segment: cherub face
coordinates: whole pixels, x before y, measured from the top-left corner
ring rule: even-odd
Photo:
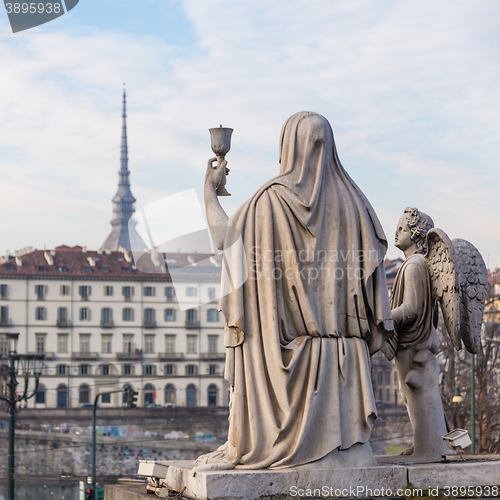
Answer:
[[[403,214],[400,218],[398,222],[397,228],[395,234],[395,246],[404,252],[407,249],[411,247],[414,243],[411,238],[411,231],[408,225],[408,218],[406,214]]]

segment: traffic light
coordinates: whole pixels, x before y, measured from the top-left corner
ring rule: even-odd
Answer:
[[[126,408],[128,409],[137,407],[137,403],[136,405],[137,400],[138,392],[130,389],[128,391],[128,396]]]
[[[85,500],[95,500],[94,492],[92,488],[88,488],[86,491]]]

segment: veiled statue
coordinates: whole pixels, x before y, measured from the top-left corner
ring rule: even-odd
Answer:
[[[469,352],[476,353],[480,350],[480,337],[487,287],[487,270],[481,255],[471,243],[461,239],[450,240],[443,230],[435,228],[432,220],[428,215],[413,208],[407,208],[399,220],[395,236],[395,245],[404,252],[406,259],[397,274],[392,292],[391,309],[396,333],[384,343],[382,350],[388,359],[394,358],[413,430],[413,445],[404,453],[416,457],[437,459],[449,451],[442,438],[448,430],[439,390],[439,365],[436,359],[439,343],[437,331],[438,314],[437,303],[441,309],[446,329],[456,350],[460,350],[464,344]]]
[[[372,206],[341,165],[336,151],[332,129],[324,116],[310,112],[300,112],[289,118],[283,126],[280,139],[280,173],[265,184],[229,219],[219,204],[215,189],[225,181],[225,161],[218,169],[208,168],[205,183],[205,200],[208,222],[217,246],[224,251],[222,289],[230,288],[231,276],[230,248],[237,232],[243,242],[248,280],[220,300],[220,309],[225,316],[226,378],[231,385],[228,441],[216,451],[197,459],[199,470],[229,468],[254,469],[302,466],[306,468],[361,467],[375,464],[368,442],[376,415],[369,359],[394,332],[383,261],[388,246],[385,235]]]

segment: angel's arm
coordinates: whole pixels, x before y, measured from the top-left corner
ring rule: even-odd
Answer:
[[[427,287],[425,285],[425,278],[422,274],[422,268],[415,264],[409,263],[404,274],[404,291],[402,304],[392,310],[393,321],[397,330],[411,327],[418,317],[422,314],[426,301],[430,300]]]

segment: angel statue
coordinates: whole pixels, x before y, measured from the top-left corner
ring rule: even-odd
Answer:
[[[470,243],[461,239],[450,240],[444,231],[434,227],[433,221],[428,215],[413,208],[406,208],[398,223],[395,236],[395,246],[403,251],[406,259],[397,274],[392,292],[391,305],[395,334],[383,343],[382,350],[389,360],[394,358],[413,431],[413,445],[402,453],[413,458],[436,459],[449,451],[442,438],[449,430],[447,425],[439,390],[439,367],[436,357],[439,341],[436,329],[438,317],[437,303],[439,303],[447,331],[456,350],[460,350],[463,342],[470,353],[477,353],[480,349],[480,335],[487,288],[487,272],[485,264],[478,250]]]

